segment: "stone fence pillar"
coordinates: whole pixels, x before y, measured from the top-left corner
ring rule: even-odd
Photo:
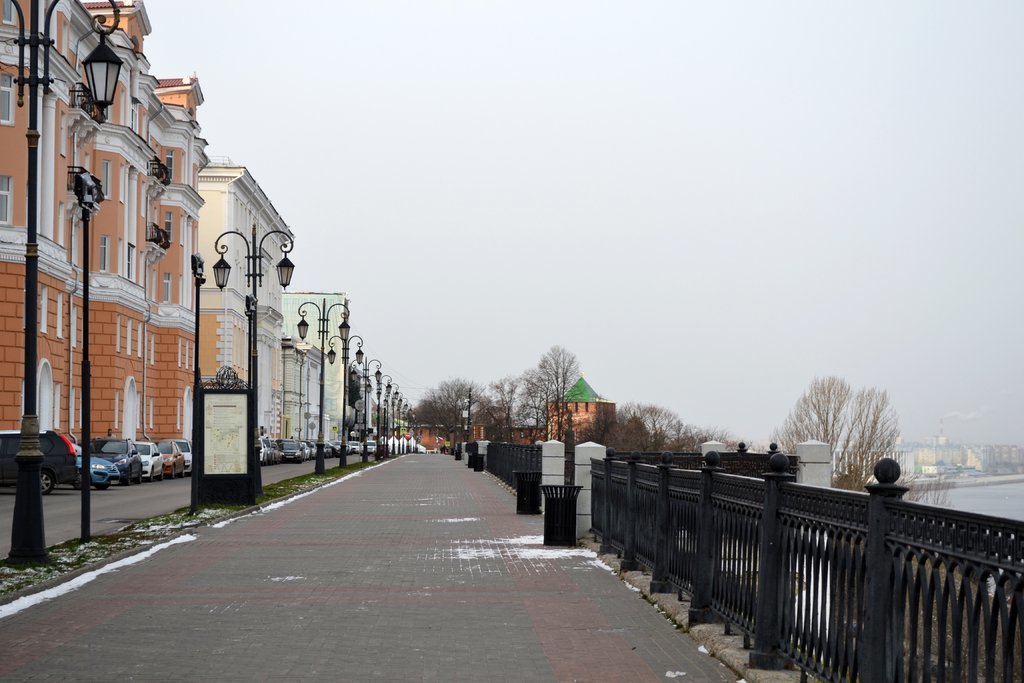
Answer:
[[[796,448],[796,454],[800,461],[797,479],[798,483],[824,487],[832,487],[833,465],[831,447],[826,443],[812,440],[798,444]]]
[[[541,485],[564,485],[565,469],[565,448],[564,443],[556,440],[553,440],[542,443],[542,472]]]
[[[587,535],[592,527],[592,496],[591,459],[603,460],[606,454],[606,447],[592,442],[586,442],[575,447],[575,484],[582,487],[577,500],[576,530],[578,539]]]

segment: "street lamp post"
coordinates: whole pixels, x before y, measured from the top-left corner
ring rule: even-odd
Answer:
[[[228,235],[239,236],[245,245],[247,268],[245,275],[247,283],[251,285],[251,295],[247,297],[247,312],[249,319],[249,394],[248,398],[249,428],[249,467],[252,474],[251,496],[254,503],[257,496],[262,495],[261,472],[257,445],[259,428],[257,412],[258,382],[258,366],[256,330],[256,319],[258,299],[258,286],[262,286],[263,276],[263,242],[272,235],[281,234],[288,240],[281,247],[283,257],[276,267],[281,287],[286,289],[290,283],[295,266],[286,255],[293,249],[292,237],[283,230],[269,230],[257,243],[257,228],[254,222],[251,229],[251,240],[239,231],[233,230],[226,231],[217,237],[214,247],[220,258],[213,267],[216,284],[222,291],[227,285],[231,267],[224,257],[228,250],[227,244],[221,244],[221,239]]]
[[[350,326],[348,322],[349,312],[348,306],[346,304],[342,323],[339,328],[342,345],[342,384],[342,432],[341,451],[339,457],[339,466],[344,467],[347,461],[348,449],[348,438],[349,430],[347,422],[348,407],[348,390],[349,386],[348,365]]]
[[[11,545],[7,560],[10,564],[44,563],[50,561],[46,551],[40,479],[42,457],[39,442],[39,422],[37,398],[38,261],[39,257],[38,232],[38,154],[40,135],[38,128],[39,86],[48,92],[51,81],[49,68],[51,44],[50,25],[53,14],[61,0],[51,0],[45,10],[44,19],[40,21],[40,2],[29,1],[28,33],[20,0],[9,0],[18,17],[19,33],[15,41],[19,50],[18,73],[18,107],[24,106],[24,89],[27,84],[29,91],[27,130],[27,193],[25,271],[25,332],[23,405],[19,450],[15,458],[17,469],[16,492],[12,523]],[[122,62],[104,40],[118,28],[120,10],[114,0],[108,0],[113,11],[113,24],[108,28],[94,20],[93,30],[100,35],[100,43],[83,61],[93,102],[101,113],[113,102]],[[83,469],[83,491],[91,486],[91,469]],[[28,47],[28,68],[26,76],[25,51]],[[87,451],[83,443],[83,461]],[[82,504],[88,505],[87,493]],[[40,56],[43,62],[40,76]]]
[[[197,511],[200,479],[203,475],[204,467],[204,456],[203,441],[201,437],[201,393],[202,387],[201,372],[199,362],[200,316],[200,299],[201,287],[206,281],[204,274],[204,258],[197,253],[191,256],[191,264],[195,290],[194,303],[195,311],[193,364],[194,368],[192,405],[192,430],[191,437],[194,448],[192,453],[193,467],[191,482],[190,514],[195,515]]]
[[[324,297],[320,306],[310,300],[301,304],[298,312],[301,318],[297,326],[300,338],[304,340],[309,328],[309,323],[305,320],[306,306],[311,306],[317,310],[318,316],[318,328],[317,332],[320,342],[321,359],[319,377],[319,408],[315,471],[316,474],[325,474],[323,425],[324,419],[324,386],[325,370],[324,355],[325,345],[330,335],[328,328],[330,313],[335,307],[344,306],[342,302],[335,303],[328,307]],[[339,326],[339,331],[343,334],[347,334],[345,326]],[[330,361],[333,365],[335,352],[332,347]]]
[[[101,181],[81,167],[70,167],[69,172],[69,180],[80,207],[83,227],[83,341],[81,367],[82,429],[82,452],[81,475],[83,483],[81,490],[81,521],[80,538],[83,543],[91,540],[91,504],[90,500],[91,480],[91,374],[89,336],[90,282],[90,237],[89,228],[92,214],[98,211],[100,202],[105,200]]]
[[[389,456],[390,436],[389,407],[393,390],[392,379],[389,375],[384,375],[383,379],[385,386],[383,401],[383,409],[384,413],[383,428],[384,434],[382,454],[385,459]],[[380,451],[380,444],[378,441],[378,448]]]

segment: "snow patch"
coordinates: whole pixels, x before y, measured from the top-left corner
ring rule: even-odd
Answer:
[[[705,654],[710,654],[708,650],[707,650],[705,646],[701,645],[700,647],[699,645],[698,652]]]
[[[665,673],[665,677],[672,679],[679,677],[686,676],[686,672],[678,671],[669,671]]]
[[[452,518],[431,520],[431,521],[441,523],[451,523],[472,522],[481,520],[477,517],[467,517],[465,518]]]
[[[268,577],[270,581],[277,582],[287,582],[294,581],[305,580],[306,577],[300,576],[286,576],[284,577]]]

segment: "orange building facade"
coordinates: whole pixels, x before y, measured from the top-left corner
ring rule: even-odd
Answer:
[[[192,370],[194,359],[194,300],[189,260],[195,249],[202,200],[196,190],[199,171],[208,163],[195,112],[204,100],[197,78],[156,79],[142,48],[151,28],[143,1],[122,1],[119,28],[107,40],[123,62],[116,100],[99,122],[85,93],[81,60],[98,42],[90,27],[93,16],[110,15],[109,2],[61,3],[52,20],[51,74],[54,82],[39,104],[39,330],[27,331],[38,337],[38,411],[40,426],[78,435],[81,425],[81,344],[84,230],[81,211],[67,181],[69,169],[82,168],[100,179],[106,198],[90,221],[90,353],[92,377],[92,433],[151,439],[190,435]],[[5,332],[0,338],[0,429],[18,429],[23,410],[25,265],[28,107],[17,108],[17,53],[0,50],[0,325]],[[0,21],[0,43],[7,44],[17,35],[17,17]]]

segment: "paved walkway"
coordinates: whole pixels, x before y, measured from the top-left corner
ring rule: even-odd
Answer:
[[[541,517],[515,515],[515,498],[487,474],[475,473],[446,455],[409,455],[320,490],[281,507],[200,532],[194,541],[174,545],[133,566],[111,571],[76,591],[0,620],[0,678],[7,680],[302,680],[316,678],[347,681],[658,681],[735,681],[737,676],[706,654],[585,550],[543,548]]]

